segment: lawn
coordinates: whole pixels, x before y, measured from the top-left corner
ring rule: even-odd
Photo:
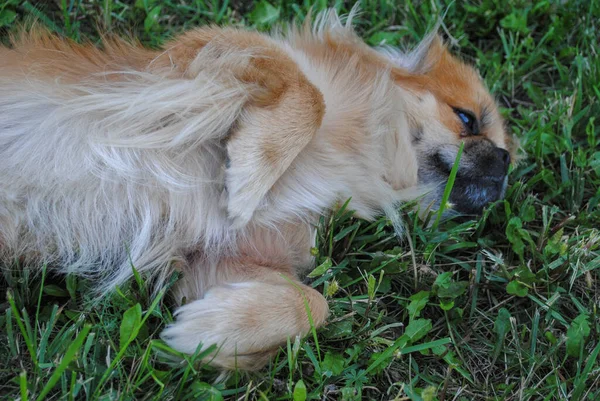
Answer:
[[[363,0],[356,28],[369,44],[413,45],[442,16],[442,31],[453,51],[478,67],[503,110],[509,131],[521,140],[522,160],[512,170],[506,199],[490,206],[479,220],[446,220],[433,225],[419,219],[408,204],[402,210],[411,240],[398,241],[385,218],[373,223],[357,220],[344,208],[322,219],[315,253],[318,267],[309,275],[313,286],[328,296],[332,313],[327,326],[305,339],[292,339],[267,368],[254,374],[236,372],[226,376],[200,363],[201,354],[178,361],[157,335],[172,318],[168,296],[151,294],[142,276],[95,305],[90,302],[91,283],[74,276],[60,277],[14,269],[5,270],[0,281],[0,399],[51,400],[234,400],[360,400],[600,400],[600,119],[600,13],[599,1],[537,1],[513,0],[421,1]],[[311,6],[322,10],[327,1],[160,0],[1,0],[0,5],[0,33],[2,42],[17,25],[34,19],[54,31],[78,41],[99,39],[99,31],[133,34],[148,46],[157,46],[179,31],[209,23],[255,26],[260,31],[293,18],[302,21]],[[331,5],[346,13],[353,4],[339,0]]]

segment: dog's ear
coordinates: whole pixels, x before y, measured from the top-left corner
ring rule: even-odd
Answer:
[[[409,66],[409,71],[418,74],[426,74],[443,58],[445,54],[449,54],[448,50],[441,37],[438,33],[434,31],[426,36],[417,47],[408,54]]]
[[[443,58],[445,54],[449,54],[446,46],[442,38],[437,32],[437,27],[423,39],[413,50],[406,52],[391,48],[383,48],[382,51],[396,64],[410,73],[419,75],[426,74]]]
[[[320,126],[325,110],[322,94],[299,71],[282,75],[280,71],[272,71],[269,77],[262,76],[260,83],[264,85],[268,80],[268,89],[247,106],[238,120],[236,126],[227,143],[228,160],[226,173],[227,205],[228,215],[234,227],[239,228],[247,224],[269,191],[298,155],[312,139]]]

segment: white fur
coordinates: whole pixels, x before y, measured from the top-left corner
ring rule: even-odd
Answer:
[[[240,113],[246,100],[247,89],[240,85],[225,85],[212,70],[199,72],[195,79],[175,79],[138,71],[127,71],[128,79],[124,81],[94,81],[78,84],[69,84],[26,77],[20,80],[0,75],[0,146],[0,239],[13,255],[39,252],[43,260],[59,262],[66,270],[81,273],[101,273],[105,279],[103,289],[108,289],[128,278],[132,274],[131,263],[139,270],[161,272],[170,261],[182,257],[182,252],[197,246],[211,247],[222,244],[229,235],[226,216],[215,201],[220,195],[217,183],[222,182],[223,149],[220,143]]]

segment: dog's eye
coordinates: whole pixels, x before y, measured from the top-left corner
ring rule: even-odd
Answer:
[[[478,135],[480,134],[479,129],[479,125],[475,116],[471,112],[461,109],[457,108],[453,108],[455,112],[461,121],[463,125],[464,129],[463,134],[465,136]]]

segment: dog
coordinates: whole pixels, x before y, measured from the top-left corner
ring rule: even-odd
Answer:
[[[224,369],[259,370],[286,340],[320,326],[328,319],[328,303],[321,293],[299,281],[299,276],[313,265],[311,249],[319,216],[347,198],[357,217],[369,220],[386,213],[399,228],[398,204],[424,193],[421,204],[437,208],[461,143],[465,144],[450,201],[456,213],[479,214],[486,205],[503,197],[509,165],[514,157],[514,146],[496,104],[476,70],[451,54],[436,32],[429,35],[409,53],[388,47],[371,48],[352,30],[352,14],[344,20],[333,11],[324,12],[310,22],[273,35],[226,27],[204,27],[185,32],[155,51],[128,40],[106,38],[101,47],[77,44],[36,29],[15,36],[10,47],[0,47],[0,251],[7,264],[18,258],[97,279],[99,293],[105,294],[132,276],[133,268],[149,275],[160,289],[175,270],[183,275],[171,293],[180,305],[174,323],[165,329],[161,337],[175,350],[192,355],[200,346],[218,345],[209,363]]]

